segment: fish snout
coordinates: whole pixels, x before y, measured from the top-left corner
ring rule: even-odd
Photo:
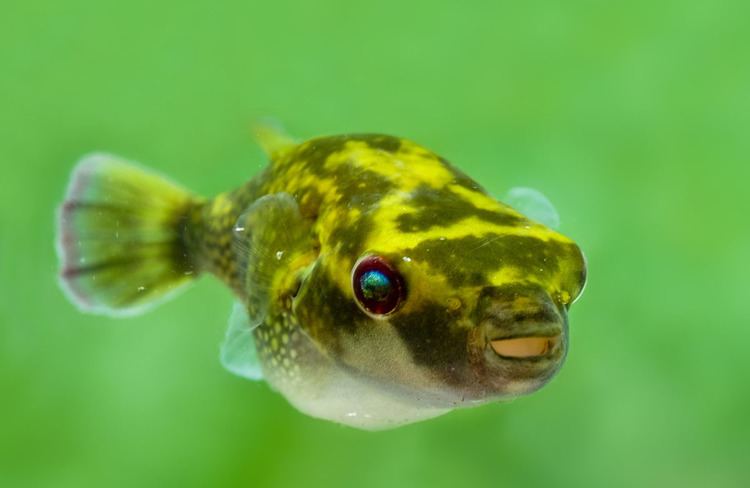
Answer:
[[[479,300],[475,322],[477,326],[476,334],[477,340],[475,345],[485,371],[490,377],[490,381],[505,384],[518,380],[535,380],[539,387],[556,372],[562,364],[567,350],[567,318],[563,307],[558,307],[547,292],[540,287],[532,286],[507,285],[502,287],[489,287],[484,290]]]

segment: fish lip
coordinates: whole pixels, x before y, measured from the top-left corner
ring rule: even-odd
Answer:
[[[521,335],[505,336],[497,338],[487,339],[486,346],[488,350],[498,358],[504,361],[508,361],[517,363],[522,362],[531,363],[554,359],[559,356],[562,350],[563,343],[562,330],[554,335],[538,334],[525,334]],[[526,338],[531,339],[537,338],[547,340],[545,348],[541,354],[533,354],[525,356],[510,356],[502,354],[495,349],[493,342],[507,341]]]
[[[539,362],[547,360],[554,360],[561,356],[565,347],[566,338],[563,325],[556,322],[549,322],[537,324],[524,328],[522,331],[508,331],[496,326],[492,320],[485,324],[485,347],[494,357],[503,361],[507,361],[517,363],[530,362]],[[507,341],[526,338],[531,339],[536,338],[547,339],[548,343],[543,353],[539,354],[524,356],[510,356],[501,354],[493,347],[492,343],[499,341]]]

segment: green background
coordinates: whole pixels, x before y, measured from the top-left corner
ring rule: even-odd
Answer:
[[[750,9],[745,1],[518,2],[338,1],[198,2],[9,1],[0,10],[0,486],[48,486],[432,486],[747,486],[750,481],[750,323],[748,315],[750,136]],[[566,367],[550,385],[529,398],[467,410],[388,432],[366,433],[302,416],[264,385],[236,378],[222,369],[217,357],[232,299],[227,291],[211,278],[149,314],[126,321],[83,315],[67,302],[57,286],[53,215],[77,157],[94,150],[112,151],[160,169],[204,196],[241,184],[264,165],[264,156],[248,135],[251,122],[264,115],[276,116],[298,137],[346,132],[379,131],[411,138],[444,155],[500,197],[512,186],[532,186],[548,195],[562,215],[562,231],[578,241],[589,259],[590,282],[571,314],[572,347]]]

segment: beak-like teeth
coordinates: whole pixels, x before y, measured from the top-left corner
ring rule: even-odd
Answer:
[[[500,356],[507,358],[533,358],[547,355],[554,347],[557,343],[559,337],[526,337],[507,339],[490,340],[491,348]]]

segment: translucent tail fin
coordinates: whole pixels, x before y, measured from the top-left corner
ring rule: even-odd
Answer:
[[[165,178],[114,156],[103,154],[94,154],[83,159],[73,171],[65,199],[58,212],[57,249],[61,267],[60,282],[71,301],[84,311],[110,315],[134,315],[164,300],[195,277],[194,267],[190,259],[184,236],[190,210],[196,202],[188,192]]]

